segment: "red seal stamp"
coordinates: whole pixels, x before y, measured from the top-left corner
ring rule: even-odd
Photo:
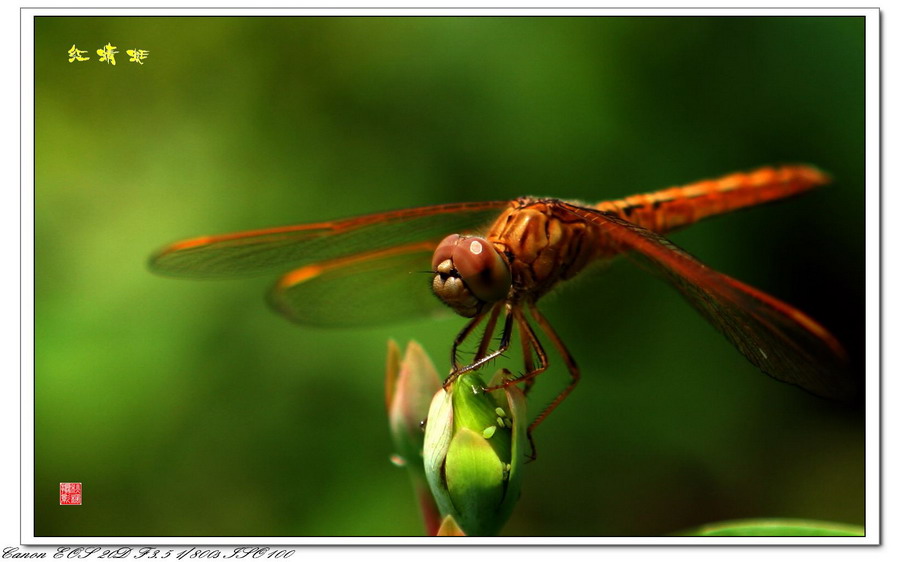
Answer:
[[[60,483],[60,505],[82,505],[82,483],[78,482],[79,483]]]

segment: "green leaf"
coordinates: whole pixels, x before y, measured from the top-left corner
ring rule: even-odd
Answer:
[[[823,521],[796,519],[748,519],[744,520],[734,520],[709,524],[678,534],[682,536],[759,536],[763,537],[778,536],[793,536],[797,537],[818,536],[865,536],[865,529],[861,526]]]

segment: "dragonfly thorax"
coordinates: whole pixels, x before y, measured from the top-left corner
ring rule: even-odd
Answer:
[[[510,268],[504,256],[489,242],[483,238],[471,236],[462,236],[455,234],[446,237],[437,247],[433,256],[432,267],[434,274],[432,285],[433,292],[443,302],[464,317],[473,317],[480,313],[487,305],[497,302],[507,297],[512,284]]]

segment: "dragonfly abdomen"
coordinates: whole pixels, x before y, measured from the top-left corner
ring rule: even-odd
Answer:
[[[646,194],[636,195],[617,200],[601,202],[594,207],[605,212],[611,212],[628,221],[658,233],[665,233],[694,223],[704,218],[796,195],[828,182],[830,177],[813,166],[793,165],[775,168],[767,167],[746,173],[737,173],[719,178],[666,189]]]

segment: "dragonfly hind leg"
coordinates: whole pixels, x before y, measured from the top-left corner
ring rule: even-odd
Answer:
[[[526,372],[521,376],[512,378],[496,386],[487,388],[488,392],[525,382],[524,392],[529,392],[537,376],[547,370],[549,363],[545,350],[521,309],[515,308],[514,313],[521,332],[523,350]],[[580,379],[580,372],[573,358],[549,323],[532,303],[529,307],[530,313],[541,329],[549,338],[565,362],[570,375],[569,383],[538,415],[527,427],[527,437],[531,451],[529,457],[532,461],[536,459],[536,450],[532,434],[536,427],[573,391]],[[532,351],[536,354],[538,363],[536,366],[531,355]]]
[[[529,310],[532,316],[538,324],[543,332],[548,336],[562,358],[566,365],[570,375],[570,380],[568,386],[559,393],[549,405],[544,408],[541,412],[529,426],[528,430],[529,434],[572,392],[577,385],[580,379],[580,371],[574,359],[544,316],[540,313],[535,305],[531,303]]]

